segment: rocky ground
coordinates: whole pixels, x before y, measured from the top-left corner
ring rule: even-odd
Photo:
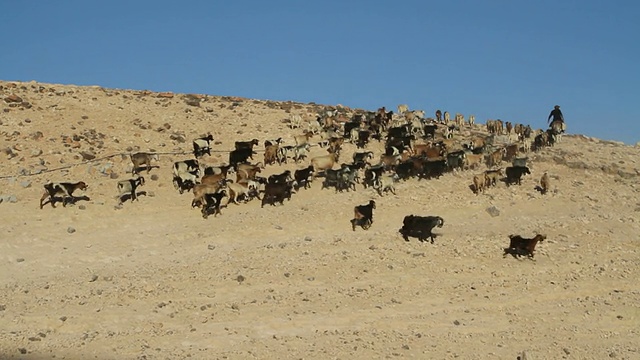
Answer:
[[[221,165],[236,140],[284,138],[289,145],[300,131],[289,129],[285,121],[292,113],[313,114],[320,105],[220,97],[4,81],[0,83],[0,252],[0,359],[363,359],[386,358],[446,359],[553,359],[640,359],[640,211],[640,148],[578,135],[565,136],[558,145],[530,155],[532,174],[525,177],[521,186],[500,184],[477,197],[470,189],[472,176],[484,169],[449,173],[436,180],[410,180],[397,184],[397,195],[380,196],[371,188],[338,194],[315,183],[281,206],[260,208],[259,201],[224,207],[221,216],[204,220],[198,211],[190,208],[191,193],[179,194],[171,184],[171,163],[190,158],[191,140],[209,132],[214,136],[214,153],[203,162]],[[159,166],[146,175],[146,196],[117,208],[116,181],[130,178],[130,151],[160,152]],[[44,182],[82,180],[90,184],[84,199],[64,207],[38,209]],[[407,214],[440,215],[446,220],[434,244],[403,240],[397,232]],[[502,257],[510,233],[530,236],[544,232],[549,238],[537,246],[535,260]],[[372,200],[378,202],[372,229],[351,231],[353,206]],[[545,170],[552,178],[551,192],[544,196],[534,189]],[[308,165],[267,166],[263,176]],[[347,162],[354,147],[347,143],[343,157]],[[369,148],[379,155],[381,146],[373,142]],[[325,153],[314,146],[312,156]],[[483,131],[480,125],[466,133]]]

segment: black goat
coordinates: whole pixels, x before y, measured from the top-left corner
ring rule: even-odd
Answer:
[[[256,153],[250,148],[242,148],[234,150],[229,153],[229,163],[236,171],[238,163],[246,163],[249,159],[253,160],[252,155]]]
[[[223,198],[227,195],[224,189],[217,192],[210,194],[204,194],[204,200],[205,202],[202,208],[202,215],[205,220],[209,215],[213,214],[215,218],[215,216],[222,213],[220,211],[222,198]]]
[[[291,171],[286,169],[283,173],[270,175],[267,182],[270,183],[285,183],[290,180],[291,180]]]
[[[506,185],[515,184],[521,185],[521,179],[523,175],[527,174],[531,174],[529,168],[525,166],[514,166],[505,168],[506,180]]]
[[[303,186],[306,189],[310,187],[310,183],[313,178],[313,166],[311,165],[306,168],[295,170],[294,174],[294,178],[295,182],[294,182],[296,190]]]
[[[441,227],[445,224],[443,218],[438,216],[426,216],[426,217],[414,215],[406,215],[403,221],[403,226],[399,231],[402,235],[405,241],[409,241],[408,236],[417,237],[423,243],[429,236],[433,244],[435,236],[432,232],[433,227]]]
[[[351,221],[353,231],[355,231],[357,225],[361,226],[364,230],[368,230],[372,224],[373,220],[373,209],[375,209],[376,205],[374,200],[370,200],[368,204],[356,206],[354,209],[354,217]]]

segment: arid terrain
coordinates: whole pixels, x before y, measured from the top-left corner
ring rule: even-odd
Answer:
[[[371,188],[339,193],[313,182],[311,189],[302,189],[283,205],[261,207],[258,200],[222,208],[222,215],[205,219],[191,205],[192,193],[179,194],[172,185],[172,162],[191,158],[192,140],[211,132],[214,138],[212,156],[202,157],[201,164],[226,164],[235,140],[260,139],[256,161],[262,161],[262,141],[282,137],[288,145],[302,130],[289,128],[286,121],[293,113],[311,117],[323,106],[207,95],[191,95],[26,82],[0,81],[0,359],[505,359],[640,359],[640,148],[574,134],[564,136],[559,144],[529,155],[531,172],[518,187],[501,183],[477,196],[470,190],[471,178],[486,168],[451,172],[437,179],[400,181],[395,194],[379,195]],[[140,200],[118,207],[116,181],[131,178],[130,152],[158,152],[161,158],[147,175]],[[433,244],[412,238],[406,243],[398,232],[405,214],[438,215],[446,221]],[[90,186],[73,205],[38,208],[45,182],[82,181]],[[537,245],[535,259],[502,257],[511,233],[529,237],[546,233],[547,240]],[[352,208],[372,199],[378,204],[371,229],[351,229]],[[299,164],[267,165],[261,176],[308,166],[308,158]],[[551,176],[551,191],[544,196],[534,189],[545,170]],[[350,161],[355,145],[345,143],[341,162]],[[383,146],[374,141],[367,147],[379,157]],[[478,124],[463,133],[483,133],[484,127]],[[326,150],[314,145],[311,156],[326,154]]]

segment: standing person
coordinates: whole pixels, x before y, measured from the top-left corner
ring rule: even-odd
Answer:
[[[555,105],[548,118],[548,124],[549,124],[554,121],[559,121],[562,123],[564,123],[564,118],[559,105]],[[553,119],[552,120],[552,121],[549,120]]]

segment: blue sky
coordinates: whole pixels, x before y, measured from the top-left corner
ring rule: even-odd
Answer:
[[[545,128],[548,114],[556,103],[561,106],[570,132],[633,143],[640,141],[640,121],[637,108],[640,98],[640,0],[570,0],[384,1],[378,0],[272,1],[163,1],[79,1],[3,1],[0,22],[3,41],[0,50],[0,79],[100,86],[112,88],[193,93],[343,105],[373,110],[384,105],[390,110],[403,103],[431,114],[437,109],[476,115],[477,122],[493,119],[531,124],[535,128]]]

